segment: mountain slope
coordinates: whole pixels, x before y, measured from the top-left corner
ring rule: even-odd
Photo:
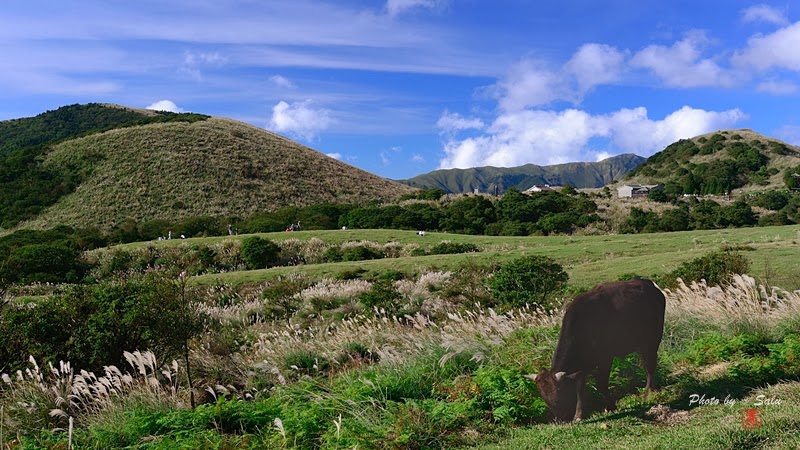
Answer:
[[[220,118],[210,118],[202,121],[159,123],[116,129],[58,143],[45,153],[42,167],[53,172],[66,171],[79,181],[73,191],[23,225],[27,227],[46,227],[62,224],[105,228],[129,218],[134,220],[171,219],[203,215],[243,217],[257,211],[267,211],[290,205],[299,206],[325,202],[359,203],[374,199],[389,200],[414,190],[410,187],[379,177],[336,160],[281,136],[241,122]]]
[[[67,194],[73,191],[79,181],[74,174],[62,168],[49,169],[41,166],[41,159],[56,143],[117,128],[154,123],[177,121],[195,121],[204,120],[210,116],[190,113],[181,114],[138,110],[118,106],[93,103],[94,104],[66,106],[28,118],[0,121],[0,227],[8,228],[13,227],[21,221],[32,218]]]
[[[645,158],[632,154],[623,154],[597,162],[588,162],[570,163],[547,166],[541,166],[530,164],[510,168],[484,167],[465,169],[450,169],[438,170],[399,182],[418,188],[439,188],[451,193],[471,192],[477,189],[481,192],[493,191],[495,185],[499,186],[500,192],[512,187],[522,190],[527,189],[536,184],[564,185],[568,184],[578,188],[601,187],[621,177],[646,160]]]
[[[678,193],[701,194],[719,194],[739,188],[785,187],[783,179],[785,170],[796,168],[800,163],[800,148],[746,129],[718,131],[673,143],[660,152],[655,154],[625,177],[625,183],[661,183],[667,185],[668,190]]]

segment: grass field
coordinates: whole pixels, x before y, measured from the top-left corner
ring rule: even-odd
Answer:
[[[507,237],[461,235],[442,233],[430,233],[422,237],[411,231],[391,230],[325,230],[259,234],[265,238],[278,240],[318,238],[329,243],[339,243],[348,241],[397,242],[401,244],[417,243],[423,246],[429,246],[445,240],[462,243],[473,243],[484,251],[471,254],[437,255],[284,267],[198,276],[190,281],[195,284],[204,285],[219,283],[238,285],[263,281],[293,272],[300,272],[315,278],[334,275],[343,271],[358,268],[376,272],[392,269],[414,274],[426,268],[454,269],[468,260],[483,264],[506,261],[524,255],[532,254],[552,257],[562,264],[570,276],[570,284],[578,288],[586,288],[600,282],[618,279],[623,274],[650,276],[668,273],[682,263],[722,248],[739,248],[751,262],[750,274],[766,284],[792,290],[800,289],[800,225],[748,228],[628,235]],[[247,235],[127,244],[119,248],[132,248],[148,245],[160,246],[208,244],[229,239],[244,239]]]
[[[62,388],[87,382],[69,368],[47,374],[3,379],[0,394],[0,423],[4,423],[11,448],[67,448],[66,417],[76,417],[75,448],[220,448],[433,449],[446,448],[501,449],[598,448],[673,449],[800,448],[800,269],[800,226],[635,235],[524,237],[471,236],[391,230],[336,230],[262,234],[271,240],[319,239],[328,244],[362,241],[405,244],[404,255],[416,244],[426,249],[446,240],[477,245],[481,252],[300,265],[190,277],[201,305],[215,325],[193,342],[190,353],[196,393],[216,392],[195,409],[188,407],[187,369],[175,362],[158,381],[159,368],[152,366],[150,379],[137,365],[124,395],[100,395],[104,389],[72,390],[73,403],[64,406]],[[558,337],[559,310],[547,315],[527,308],[499,311],[480,306],[481,287],[492,272],[478,267],[532,254],[553,257],[565,267],[575,290],[633,273],[645,276],[666,274],[684,262],[724,248],[736,249],[750,259],[752,277],[738,276],[724,288],[697,283],[668,290],[664,336],[659,353],[658,389],[644,401],[639,394],[645,380],[636,358],[617,359],[611,377],[612,392],[619,401],[617,411],[595,413],[579,424],[550,424],[534,383],[523,376],[549,366]],[[393,269],[414,275],[390,283],[400,297],[382,301],[379,276],[356,280],[321,280],[358,267],[376,275]],[[182,248],[174,253],[190,254],[201,246],[247,237],[243,235],[127,244],[118,248],[133,250],[147,245]],[[719,404],[690,404],[692,394],[719,398]],[[395,304],[414,309],[393,316],[377,310]],[[741,423],[755,407],[758,424]],[[763,290],[759,282],[798,292]],[[759,394],[777,402],[759,406]],[[273,279],[296,271],[308,276]],[[590,404],[600,399],[590,383]]]
[[[800,448],[800,435],[797,431],[800,426],[800,383],[793,382],[758,390],[750,395],[727,405],[719,398],[719,405],[707,405],[688,410],[675,410],[668,408],[651,409],[650,405],[635,405],[619,409],[613,412],[594,416],[582,423],[556,426],[547,424],[511,429],[508,438],[498,442],[472,448],[484,450],[525,449],[566,449],[570,448],[603,449],[791,449]],[[748,410],[756,410],[759,422],[748,422]],[[766,398],[778,400],[781,404],[763,405]]]

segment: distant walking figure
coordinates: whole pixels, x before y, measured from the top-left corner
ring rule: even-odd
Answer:
[[[168,231],[168,238],[170,241],[172,237],[172,233],[171,231],[172,230]]]

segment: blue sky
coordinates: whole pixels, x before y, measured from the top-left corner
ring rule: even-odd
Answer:
[[[694,1],[584,0],[397,0],[371,1],[241,0],[9,1],[0,12],[0,120],[31,116],[72,103],[109,102],[135,107],[197,112],[233,118],[283,134],[342,161],[392,179],[406,178],[440,168],[540,164],[595,160],[620,153],[653,154],[678,139],[726,128],[746,128],[800,145],[800,11],[789,2],[760,3],[731,0]]]

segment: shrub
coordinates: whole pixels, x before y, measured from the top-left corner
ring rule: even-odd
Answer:
[[[8,282],[18,282],[22,284],[29,284],[35,282],[77,282],[82,276],[85,268],[79,260],[79,252],[70,248],[61,243],[42,243],[25,245],[14,250],[0,268],[0,282],[4,279]]]
[[[379,309],[384,309],[387,313],[391,315],[400,313],[400,302],[401,296],[395,288],[391,280],[377,280],[372,286],[369,291],[360,294],[358,300],[365,306],[370,309],[376,308]]]
[[[566,286],[569,277],[560,264],[547,257],[534,255],[520,258],[504,264],[491,280],[490,287],[493,295],[501,305],[509,308],[522,307],[527,304],[536,305],[546,309],[551,309],[555,306],[552,301],[552,296],[562,291]]]
[[[342,252],[340,248],[334,246],[327,249],[323,254],[323,258],[325,262],[341,262],[343,258]]]
[[[255,236],[243,240],[241,246],[241,254],[249,269],[261,269],[275,265],[279,262],[280,247],[272,241]]]
[[[447,241],[443,241],[431,247],[428,253],[432,255],[439,254],[455,254],[481,251],[475,244],[467,243],[459,243]]]
[[[350,270],[345,270],[336,274],[335,277],[338,280],[348,280],[361,279],[367,270],[361,267]]]
[[[749,262],[746,257],[736,252],[721,251],[708,254],[708,255],[684,263],[668,275],[664,281],[666,286],[674,286],[677,278],[681,278],[685,283],[698,282],[703,279],[710,285],[720,285],[729,282],[731,278],[734,274],[743,274],[747,272],[749,268]]]
[[[366,246],[357,246],[348,248],[342,251],[342,261],[358,261],[376,259],[380,259],[385,257],[384,253]]]
[[[73,287],[59,294],[42,299],[32,306],[6,307],[0,319],[0,360],[9,363],[8,369],[17,367],[31,355],[42,362],[69,361],[79,367],[98,372],[105,365],[125,366],[123,352],[128,349],[151,349],[161,361],[182,356],[189,339],[202,331],[206,318],[196,310],[194,293],[182,283],[156,275],[150,275],[143,278]]]

